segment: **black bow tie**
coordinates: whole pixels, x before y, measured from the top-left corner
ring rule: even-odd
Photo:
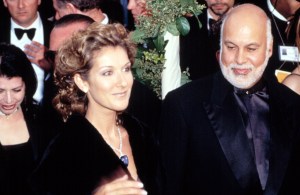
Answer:
[[[36,29],[34,28],[28,29],[28,30],[17,28],[13,29],[15,30],[15,33],[17,37],[19,40],[23,37],[24,33],[27,33],[28,38],[31,40],[32,40],[35,34]]]

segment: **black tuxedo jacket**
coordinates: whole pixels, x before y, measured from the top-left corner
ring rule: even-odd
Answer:
[[[119,168],[127,172],[127,168],[123,166],[119,158],[105,141],[96,129],[83,116],[75,115],[67,121],[66,125],[60,134],[55,138],[46,151],[40,165],[31,178],[33,188],[40,194],[65,195],[67,194],[78,195],[91,195],[93,191],[97,188],[104,177],[109,177]],[[124,126],[128,132],[139,179],[143,182],[148,194],[156,195],[158,190],[156,181],[157,165],[157,157],[156,145],[150,131],[147,131],[136,119],[124,114],[123,116]]]
[[[219,48],[219,32],[216,34],[209,33],[207,27],[207,11],[208,10],[204,9],[202,14],[199,15],[198,18],[202,25],[202,27],[200,30],[198,22],[195,16],[187,18],[190,24],[190,32],[185,36],[180,36],[180,65],[182,70],[185,70],[188,66],[189,70],[191,79],[194,80],[198,78],[204,77],[215,72],[219,70],[218,62],[216,57],[216,53]]]
[[[239,107],[235,99],[232,85],[226,81],[220,72],[202,80],[193,81],[170,93],[163,103],[160,138],[163,166],[165,175],[161,177],[165,179],[163,195],[196,195],[200,194],[213,195],[224,195],[295,194],[299,193],[299,185],[296,180],[299,176],[299,161],[300,97],[284,86],[275,82],[268,81],[267,86],[269,93],[270,123],[270,131],[271,141],[270,145],[269,174],[265,191],[262,191],[253,156],[249,144]],[[292,193],[291,189],[297,189],[296,193]]]
[[[3,42],[10,43],[10,36],[11,22],[10,17],[4,17],[0,24],[1,31],[0,32],[0,42]],[[51,31],[53,27],[53,22],[50,21],[41,17],[43,25],[44,35],[44,43],[40,43],[42,44],[48,48],[49,46],[49,40]]]

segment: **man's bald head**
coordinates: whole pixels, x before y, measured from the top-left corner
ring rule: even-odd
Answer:
[[[76,32],[80,31],[81,30],[85,30],[90,24],[94,22],[94,20],[87,16],[79,14],[71,14],[65,16],[61,18],[56,22],[54,27],[50,35],[50,45],[49,49],[53,51],[57,51],[62,44]]]
[[[262,9],[252,4],[242,4],[230,10],[224,19],[222,24],[220,45],[221,49],[219,61],[220,61],[221,69],[226,79],[233,85],[239,88],[247,89],[253,86],[260,80],[268,62],[269,57],[272,55],[272,37],[270,20]]]

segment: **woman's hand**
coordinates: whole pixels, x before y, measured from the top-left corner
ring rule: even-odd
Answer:
[[[143,188],[143,183],[142,183],[138,181],[129,180],[129,179],[128,175],[124,175],[111,181],[107,181],[107,180],[94,191],[93,195],[146,195],[147,193]]]

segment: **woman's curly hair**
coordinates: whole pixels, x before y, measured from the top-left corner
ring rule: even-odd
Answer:
[[[72,113],[78,113],[84,115],[86,112],[88,102],[86,94],[79,89],[75,83],[73,78],[75,74],[79,74],[81,78],[86,80],[88,78],[88,74],[93,65],[94,54],[109,46],[116,47],[118,46],[123,48],[127,53],[131,64],[133,64],[136,52],[136,45],[130,41],[128,31],[120,24],[108,24],[104,25],[100,23],[96,22],[89,26],[86,30],[77,32],[68,40],[64,44],[58,51],[57,56],[55,61],[56,65],[54,72],[55,83],[58,88],[58,92],[53,101],[54,106],[62,116],[65,122]]]

